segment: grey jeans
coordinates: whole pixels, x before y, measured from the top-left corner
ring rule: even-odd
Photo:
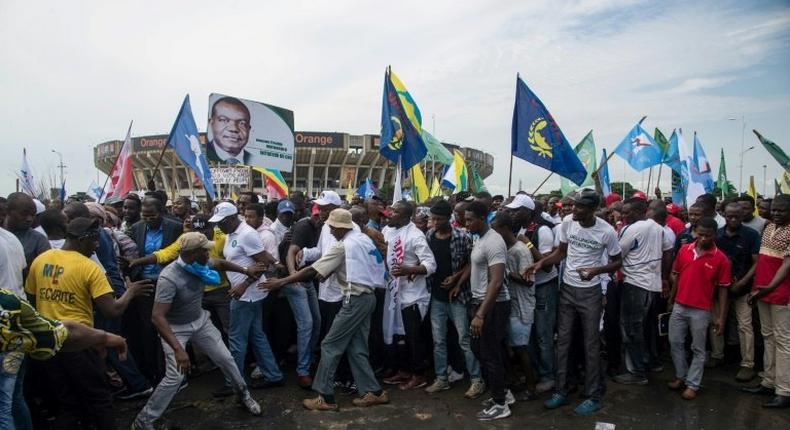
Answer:
[[[210,315],[208,311],[203,310],[201,317],[189,324],[177,325],[169,325],[172,331],[183,348],[189,340],[204,352],[221,370],[226,378],[231,380],[235,392],[240,393],[246,389],[246,384],[237,367],[228,349],[223,342],[219,330],[210,322]],[[162,339],[166,365],[166,373],[142,410],[137,416],[137,420],[141,423],[151,423],[160,418],[173,398],[177,393],[184,376],[179,370],[175,358],[175,351]]]
[[[710,311],[690,307],[675,303],[670,317],[668,334],[672,358],[677,378],[685,381],[686,385],[693,390],[699,390],[703,374],[706,355],[705,350],[707,334],[707,330],[711,320],[711,315]],[[693,356],[690,366],[687,361],[685,346],[686,334],[690,331],[692,337],[691,348]]]
[[[600,347],[601,341],[599,329],[602,309],[603,296],[600,284],[590,288],[578,288],[562,283],[560,289],[560,295],[558,313],[558,329],[556,376],[556,390],[563,394],[568,394],[565,390],[568,370],[568,356],[572,339],[574,324],[577,317],[581,322],[585,355],[585,385],[583,395],[594,400],[600,400],[604,393],[605,383],[602,378],[600,355]]]
[[[371,293],[345,298],[342,307],[335,317],[330,329],[321,343],[321,357],[312,387],[316,392],[326,395],[333,395],[334,375],[341,358],[346,353],[353,377],[360,394],[379,391],[381,389],[369,362],[368,336],[370,331],[371,317],[376,305],[376,297]]]

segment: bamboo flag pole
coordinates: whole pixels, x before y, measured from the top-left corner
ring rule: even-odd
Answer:
[[[512,196],[511,190],[512,180],[513,155],[512,152],[511,150],[510,163],[509,170],[508,191],[508,198]]]
[[[554,172],[551,172],[538,186],[533,192],[532,195],[534,196],[551,177],[553,176]]]

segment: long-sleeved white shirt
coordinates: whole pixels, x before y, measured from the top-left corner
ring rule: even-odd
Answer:
[[[401,228],[386,227],[381,231],[387,242],[387,256],[386,261],[389,271],[396,260],[394,248],[399,237],[403,247],[403,259],[402,266],[413,267],[423,265],[427,271],[426,275],[419,275],[410,280],[409,276],[400,277],[398,291],[401,308],[408,307],[415,303],[430,301],[430,293],[427,288],[426,278],[436,272],[436,261],[425,236],[412,222]]]

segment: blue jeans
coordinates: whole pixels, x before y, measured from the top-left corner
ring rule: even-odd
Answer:
[[[253,353],[259,368],[268,381],[281,381],[283,377],[262,327],[263,309],[261,301],[251,302],[242,301],[233,299],[230,303],[230,313],[229,348],[242,376],[245,376],[245,364],[248,342],[252,343]]]
[[[465,305],[457,301],[445,302],[438,300],[432,300],[430,314],[434,347],[433,355],[436,376],[440,379],[447,379],[447,320],[452,321],[458,334],[459,344],[464,354],[467,369],[472,380],[481,380],[480,364],[471,349],[470,343],[469,322]]]
[[[545,283],[536,285],[535,291],[536,299],[536,306],[534,314],[534,328],[537,346],[537,368],[540,382],[554,380],[555,366],[554,336],[557,319],[558,293],[558,278],[555,278]]]
[[[300,376],[309,376],[312,354],[317,344],[321,325],[321,319],[318,304],[317,294],[311,283],[296,283],[283,287],[282,292],[287,299],[291,308],[297,327],[297,349],[298,353],[297,364],[297,374]]]
[[[33,428],[30,413],[23,396],[23,385],[25,365],[24,363],[25,357],[23,353],[0,353],[0,418],[0,430],[25,430]]]
[[[116,369],[126,385],[129,392],[135,393],[144,391],[152,387],[148,381],[141,373],[132,354],[128,354],[126,360],[120,360],[118,356],[118,352],[116,348],[107,348],[107,359],[112,366]],[[100,312],[96,312],[94,319],[94,327],[118,335],[122,335],[121,330],[121,318],[109,319],[105,318]]]

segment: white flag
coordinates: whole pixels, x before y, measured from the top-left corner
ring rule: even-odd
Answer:
[[[33,179],[33,176],[28,163],[26,155],[26,149],[23,148],[23,156],[22,165],[20,169],[17,173],[18,178],[21,191],[33,197],[37,197],[38,195]]]

